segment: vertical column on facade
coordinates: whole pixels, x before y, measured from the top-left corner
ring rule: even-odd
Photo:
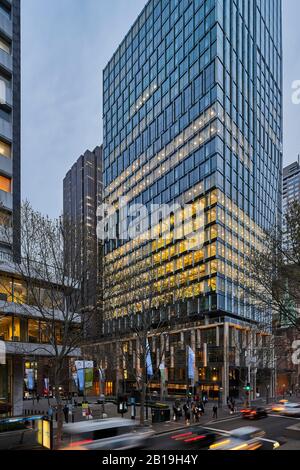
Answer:
[[[13,389],[13,394],[12,392],[13,400],[13,416],[19,416],[23,414],[23,385],[24,381],[23,366],[23,358],[20,356],[15,356],[12,361]]]
[[[116,391],[117,395],[120,394],[121,390],[122,378],[121,369],[121,343],[117,341],[116,344]]]
[[[156,365],[160,368],[162,364],[163,365],[165,366],[165,357],[166,343],[165,338],[163,334],[161,334],[160,337],[160,350],[161,352],[158,358],[158,362],[160,362]],[[163,400],[165,396],[166,392],[165,388],[165,384],[163,380],[163,376],[161,373],[160,378],[160,399]]]
[[[197,366],[196,349],[196,332],[197,331],[193,330],[191,332],[191,348],[193,351],[195,355],[194,372],[193,388],[194,386],[195,388],[196,382],[198,382],[198,370]]]
[[[229,395],[229,359],[228,355],[229,343],[229,324],[226,322],[224,322],[224,340],[223,361],[222,374],[223,400],[223,404],[226,404],[227,400],[227,398]]]

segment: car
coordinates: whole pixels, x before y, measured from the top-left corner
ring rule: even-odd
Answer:
[[[283,411],[286,404],[287,402],[288,404],[288,400],[282,400],[278,401],[279,402],[273,404],[271,408],[272,411],[275,412],[281,412]]]
[[[269,416],[268,415],[266,408],[262,407],[253,406],[245,409],[243,409],[241,411],[242,417],[245,419],[257,419],[265,417]]]
[[[195,450],[199,449],[208,448],[220,435],[214,431],[197,426],[192,426],[186,429],[176,431],[164,436],[155,437],[148,442],[149,448],[157,450],[163,449],[164,450]]]
[[[109,418],[111,419],[104,419],[68,424],[63,427],[63,441],[67,441],[67,444],[60,449],[63,450],[125,450],[137,448],[143,448],[146,444],[148,438],[155,433],[147,428],[141,428],[136,425],[130,419]]]
[[[281,410],[281,414],[285,416],[300,417],[300,404],[298,403],[285,403],[285,404],[282,411]]]
[[[209,450],[231,450],[250,451],[268,449],[268,450],[275,449],[279,447],[279,443],[278,442],[263,438],[265,437],[265,432],[261,429],[249,426],[238,428],[227,433],[215,443],[210,446]]]

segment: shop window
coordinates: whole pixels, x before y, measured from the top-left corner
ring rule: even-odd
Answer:
[[[5,191],[3,192],[11,193],[11,179],[3,176],[0,176],[0,190]]]

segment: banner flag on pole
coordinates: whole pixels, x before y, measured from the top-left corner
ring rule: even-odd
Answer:
[[[195,354],[191,347],[189,345],[188,348],[188,378],[192,380],[193,384],[194,383],[195,371]]]
[[[150,377],[153,376],[153,371],[151,355],[148,339],[147,338],[146,345],[146,370],[147,374],[146,375]]]

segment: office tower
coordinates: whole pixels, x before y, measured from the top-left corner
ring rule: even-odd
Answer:
[[[63,183],[63,216],[69,226],[69,237],[67,241],[66,253],[73,275],[78,276],[82,283],[82,304],[85,309],[94,308],[97,302],[97,292],[100,282],[99,278],[101,270],[100,265],[101,254],[96,235],[96,228],[97,220],[96,216],[97,208],[101,202],[102,198],[102,147],[97,147],[92,151],[88,150],[81,156],[67,173]],[[93,327],[89,326],[89,330],[96,336],[97,330],[93,321]]]
[[[18,262],[20,255],[20,0],[1,0],[0,5],[0,206],[0,260],[6,261],[13,259]],[[4,225],[13,227],[9,237],[7,229],[3,228]]]
[[[295,162],[283,168],[283,212],[285,213],[289,205],[295,201],[300,202],[300,156],[298,156],[298,161]]]
[[[281,214],[282,136],[282,34],[281,1],[188,0],[176,1],[150,0],[112,57],[104,71],[103,113],[104,125],[103,162],[105,201],[116,208],[119,227],[122,221],[122,212],[118,207],[118,198],[127,197],[128,205],[139,203],[149,208],[150,204],[170,204],[177,202],[191,207],[190,224],[186,224],[185,237],[176,241],[173,215],[159,220],[156,228],[160,238],[152,240],[107,240],[105,247],[105,269],[112,284],[117,284],[105,309],[107,334],[114,328],[121,330],[126,327],[126,295],[122,291],[122,281],[133,272],[139,277],[141,289],[149,288],[156,293],[155,310],[164,318],[177,317],[179,324],[188,317],[194,329],[180,333],[180,344],[192,344],[197,351],[197,385],[213,394],[223,392],[223,397],[236,393],[244,379],[245,353],[249,344],[265,341],[265,337],[249,339],[249,326],[261,321],[245,287],[247,276],[247,258],[252,247],[262,244],[264,231],[279,222]],[[171,357],[169,371],[169,386],[186,388],[186,379]],[[185,240],[191,231],[195,231],[202,246],[193,246]],[[163,237],[166,223],[171,229],[171,237]],[[141,305],[136,301],[137,314]]]

